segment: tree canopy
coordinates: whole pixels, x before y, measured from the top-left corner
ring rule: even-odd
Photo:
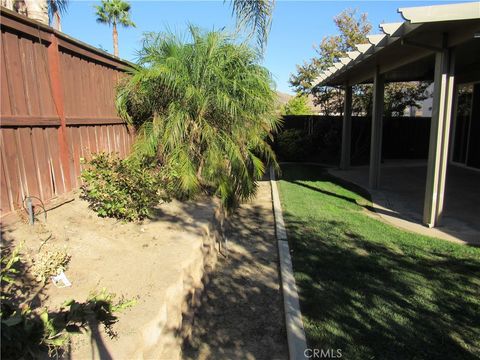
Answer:
[[[133,156],[158,161],[178,176],[177,188],[181,194],[194,195],[206,190],[218,196],[226,209],[233,209],[242,201],[254,196],[258,181],[263,176],[267,164],[276,164],[275,156],[267,141],[276,130],[280,121],[275,114],[276,93],[272,90],[273,82],[269,71],[260,65],[257,53],[244,43],[236,43],[235,39],[221,31],[204,32],[195,27],[190,27],[188,39],[171,33],[149,34],[145,37],[138,66],[119,88],[117,100],[117,107],[121,116],[138,128],[138,138]]]
[[[130,18],[130,10],[131,6],[128,2],[121,0],[102,0],[101,5],[95,6],[97,18],[97,22],[115,26],[116,25],[121,25],[127,27],[132,26],[136,26]]]
[[[118,45],[118,38],[117,25],[121,25],[124,27],[136,27],[135,23],[130,19],[130,12],[131,6],[127,1],[121,0],[101,0],[101,5],[95,6],[97,18],[97,22],[110,25],[113,29],[112,31],[114,54],[115,56],[119,56]]]
[[[281,113],[284,115],[308,115],[312,114],[312,110],[308,103],[308,99],[306,95],[297,95],[291,98],[286,104],[282,106]]]
[[[355,44],[368,43],[367,37],[372,27],[369,22],[366,14],[358,14],[356,9],[346,9],[333,19],[338,31],[337,35],[328,36],[323,38],[319,46],[314,46],[317,56],[297,66],[297,72],[290,77],[290,84],[295,91],[300,94],[312,94],[315,104],[320,106],[325,114],[341,114],[343,110],[343,100],[342,89],[338,88],[315,86],[315,80],[321,72],[331,66],[342,57],[346,57],[346,52],[355,50]],[[408,106],[418,107],[418,101],[426,99],[428,95],[426,89],[429,84],[425,82],[403,82],[387,84],[385,88],[385,104],[384,111],[386,115],[401,115]],[[353,112],[359,114],[370,114],[372,105],[372,93],[370,85],[358,85],[353,87]]]

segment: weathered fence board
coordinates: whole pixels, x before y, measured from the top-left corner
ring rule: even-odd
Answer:
[[[124,157],[129,153],[133,140],[133,134],[118,116],[114,107],[115,89],[119,81],[124,75],[130,64],[34,21],[2,8],[0,26],[1,31],[0,40],[0,107],[0,180],[1,190],[0,216],[4,216],[21,207],[26,196],[36,196],[46,203],[59,196],[81,185],[79,178],[82,170],[82,159],[89,159],[93,153],[102,151],[115,152]]]

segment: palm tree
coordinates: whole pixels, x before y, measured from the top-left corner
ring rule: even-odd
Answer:
[[[121,0],[101,0],[101,5],[94,7],[96,8],[97,22],[112,25],[113,29],[113,39],[114,55],[118,57],[119,56],[118,49],[118,40],[117,23],[125,27],[136,26],[130,19],[130,5],[128,2]]]
[[[48,0],[48,9],[49,19],[50,25],[54,25],[52,26],[57,30],[61,31],[62,30],[61,25],[61,15],[65,14],[65,13],[67,9],[69,0]]]
[[[14,1],[12,0],[1,0],[0,2],[1,6],[13,11],[14,9]]]
[[[34,20],[38,21],[46,25],[50,24],[49,23],[48,10],[48,0],[24,0],[24,3],[26,11],[26,15],[30,18]],[[21,1],[18,2],[21,3]]]
[[[16,11],[32,19],[40,22],[46,25],[53,25],[56,29],[61,31],[61,15],[65,13],[68,5],[68,0],[2,0],[2,6],[4,6],[11,10]]]
[[[245,43],[235,43],[235,39],[219,31],[205,33],[194,27],[190,27],[190,41],[173,34],[148,34],[144,40],[143,48],[139,53],[139,65],[120,87],[117,96],[117,108],[120,115],[132,124],[137,125],[138,135],[133,156],[149,162],[157,160],[176,177],[177,194],[194,195],[205,190],[216,194],[227,211],[235,208],[239,203],[255,194],[257,182],[263,175],[267,164],[276,165],[276,160],[268,141],[272,132],[276,131],[280,121],[274,112],[275,98],[271,76],[268,70],[258,64],[259,59],[256,52]]]
[[[237,23],[238,28],[251,28],[250,36],[255,34],[258,42],[262,50],[266,44],[271,24],[274,5],[274,0],[232,0],[233,13],[236,15]]]

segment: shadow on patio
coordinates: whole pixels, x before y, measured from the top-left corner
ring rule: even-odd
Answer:
[[[369,190],[376,212],[389,222],[404,229],[430,236],[476,245],[480,245],[480,186],[480,172],[475,171],[455,166],[449,166],[447,173],[445,201],[445,206],[442,225],[436,228],[430,229],[422,224],[423,203],[425,194],[426,164],[421,162],[392,162],[382,165],[381,176],[380,190]],[[368,190],[368,183],[369,169],[367,165],[346,170],[330,169],[330,173],[335,176],[358,185]]]

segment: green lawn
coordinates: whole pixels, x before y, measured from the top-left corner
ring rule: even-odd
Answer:
[[[480,248],[460,245],[403,231],[367,215],[370,202],[368,194],[356,187],[330,176],[323,168],[303,165],[285,165],[280,183],[280,194],[292,253],[295,276],[300,294],[301,308],[309,347],[321,349],[341,349],[343,359],[480,359]]]

